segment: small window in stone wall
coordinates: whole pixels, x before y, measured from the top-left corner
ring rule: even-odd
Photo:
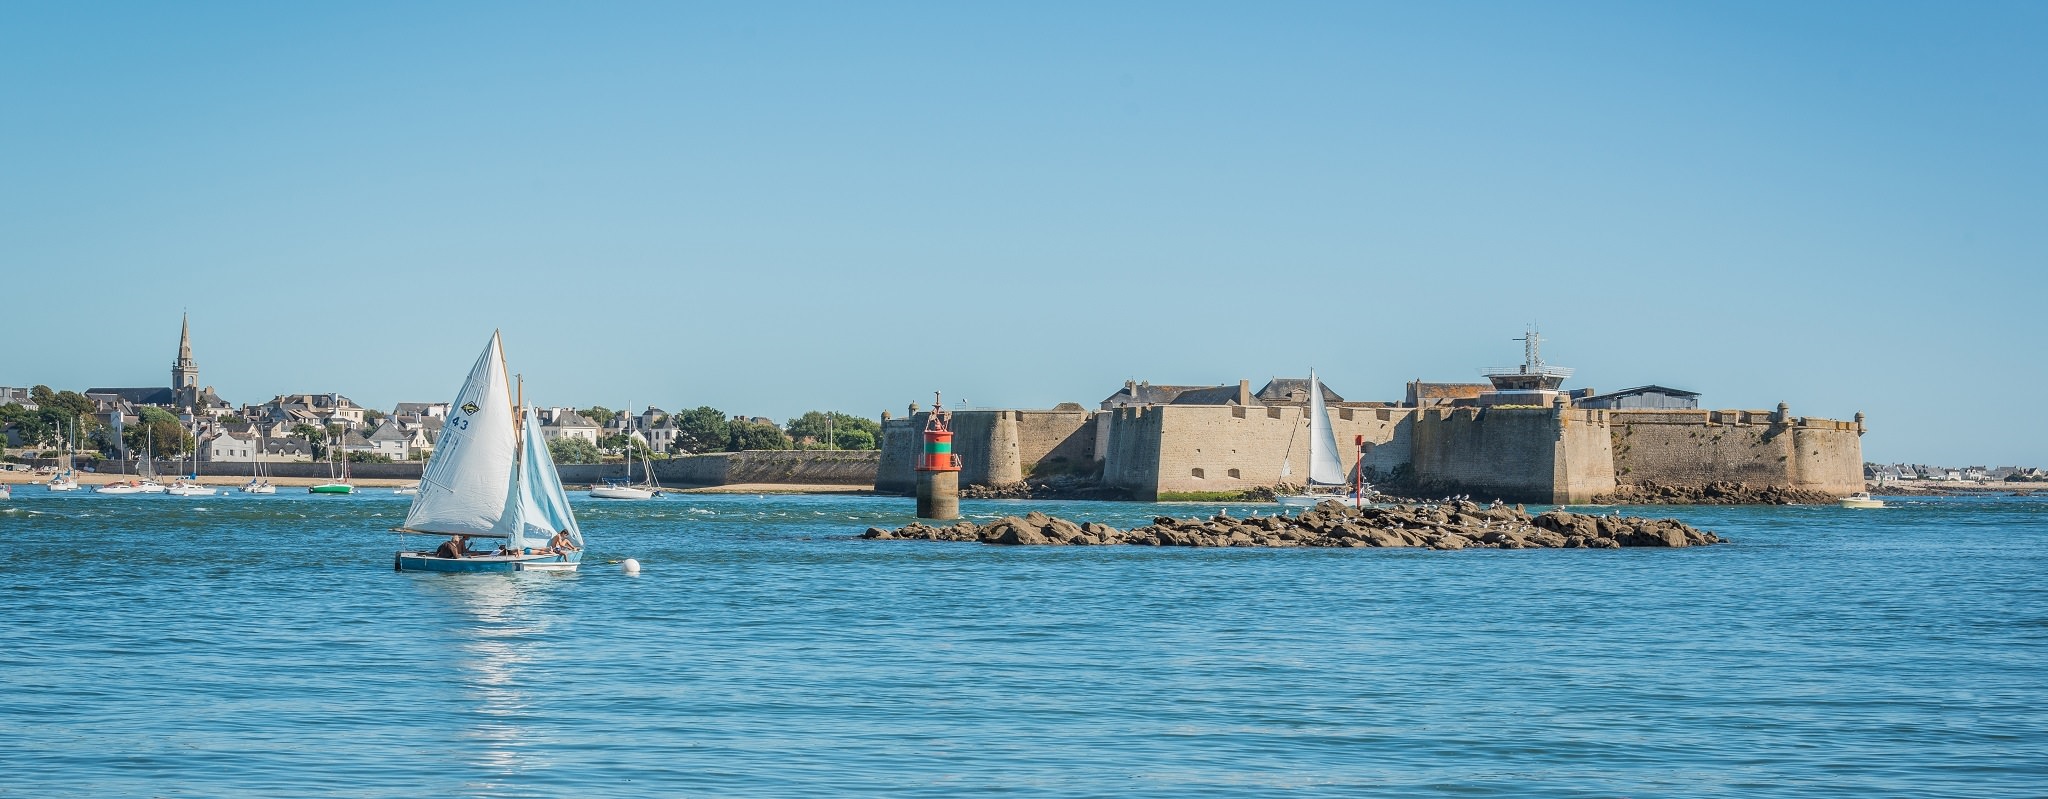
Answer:
[[[1203,479],[1205,476],[1204,470],[1200,468],[1193,468],[1191,471],[1191,477],[1198,479]]]
[[[1228,477],[1232,479],[1241,479],[1241,474],[1240,469],[1232,468],[1227,470]]]

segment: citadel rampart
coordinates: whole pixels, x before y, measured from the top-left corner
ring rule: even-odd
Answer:
[[[1863,490],[1860,422],[1798,417],[1756,410],[1634,410],[1610,412],[1616,478],[1622,486],[1648,481],[1666,485],[1701,486],[1718,481],[1811,490],[1840,495]]]
[[[1125,407],[1106,412],[1109,443],[1104,452],[1103,483],[1129,491],[1135,499],[1152,500],[1163,494],[1243,491],[1305,481],[1308,469],[1307,426],[1303,406],[1248,406],[1156,405]],[[1332,427],[1339,442],[1337,454],[1347,473],[1357,468],[1360,459],[1355,437],[1364,436],[1368,474],[1390,474],[1406,461],[1413,409],[1341,407],[1330,410]]]
[[[1415,483],[1428,492],[1469,495],[1480,498],[1556,503],[1584,502],[1615,489],[1614,465],[1609,440],[1609,427],[1604,411],[1557,408],[1434,408],[1423,410],[1416,422],[1411,457]]]
[[[1718,482],[1812,490],[1838,496],[1861,490],[1861,423],[1748,411],[1658,410],[1601,410],[1570,407],[1408,408],[1346,403],[1329,409],[1340,461],[1348,473],[1361,465],[1358,437],[1365,442],[1362,464],[1369,481],[1404,475],[1423,491],[1523,502],[1582,503],[1633,484],[1696,485]],[[1304,481],[1308,469],[1304,405],[1199,405],[1151,404],[1100,411],[963,411],[955,414],[956,450],[963,460],[962,485],[1003,485],[1055,468],[1070,472],[1078,462],[1100,470],[1100,481],[1143,501],[1180,493],[1238,492]],[[911,456],[918,450],[925,414],[885,422],[877,491],[907,493],[912,487]]]

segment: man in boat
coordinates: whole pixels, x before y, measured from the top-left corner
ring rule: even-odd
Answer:
[[[552,553],[560,554],[575,550],[576,547],[571,540],[567,528],[559,531],[551,538],[548,548]]]
[[[448,540],[442,543],[439,548],[435,551],[434,556],[439,558],[454,559],[459,559],[467,556],[464,535],[450,535]]]

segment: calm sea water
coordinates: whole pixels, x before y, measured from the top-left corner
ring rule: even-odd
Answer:
[[[367,796],[929,795],[2030,796],[2048,795],[2048,500],[1941,498],[1878,511],[1801,508],[1652,508],[1735,538],[1736,545],[1683,550],[1571,551],[1245,550],[1030,548],[853,539],[867,525],[906,523],[910,501],[892,498],[700,496],[579,507],[591,548],[581,575],[398,575],[389,568],[407,498],[389,495],[180,498],[54,495],[23,487],[0,513],[0,796]],[[1054,513],[1130,526],[1159,513],[1211,513],[1221,506],[1031,503]],[[1023,503],[965,502],[970,516],[1023,511]],[[644,562],[636,578],[606,563],[624,556]]]

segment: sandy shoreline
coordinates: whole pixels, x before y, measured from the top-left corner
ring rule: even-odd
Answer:
[[[733,485],[664,489],[664,493],[695,494],[863,494],[872,493],[871,487],[862,485],[810,484],[731,484]],[[135,475],[108,473],[81,473],[77,475],[81,486],[90,487],[136,479]],[[40,484],[48,480],[51,475],[28,472],[0,471],[0,483],[15,485]],[[362,488],[393,488],[416,482],[412,480],[361,478],[352,477],[349,482]],[[323,478],[300,478],[270,477],[271,484],[281,487],[304,487],[332,482]],[[203,485],[236,488],[249,481],[247,477],[202,476],[196,481]],[[172,475],[163,475],[158,479],[166,484],[177,477]],[[570,485],[569,490],[586,490],[588,486]]]
[[[111,473],[91,473],[79,472],[76,477],[81,486],[95,486],[138,479],[138,475]],[[26,472],[0,472],[0,482],[15,485],[45,483],[52,475]],[[238,487],[249,481],[247,476],[201,476],[197,482],[203,485],[225,487]],[[299,478],[269,477],[269,483],[282,487],[303,487],[333,482],[324,478]],[[352,477],[349,482],[360,487],[396,487],[416,481],[396,479],[365,479]],[[158,477],[159,482],[169,483],[180,476],[165,474]]]

